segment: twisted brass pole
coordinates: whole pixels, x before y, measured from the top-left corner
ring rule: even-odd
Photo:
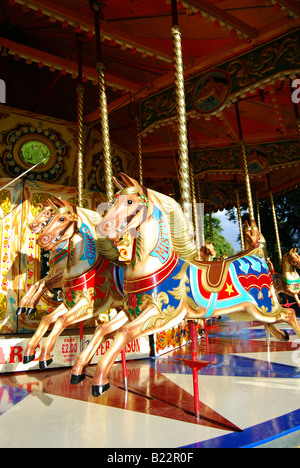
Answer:
[[[236,204],[238,216],[238,221],[240,233],[241,249],[241,250],[245,250],[245,245],[244,240],[243,229],[241,213],[240,201],[239,196],[238,190],[236,187],[235,191],[236,199]]]
[[[176,99],[177,108],[178,140],[179,164],[179,178],[183,208],[189,221],[192,222],[191,205],[190,176],[189,165],[188,144],[186,120],[185,94],[182,57],[181,44],[181,32],[179,27],[176,23],[172,28],[171,32],[172,36],[174,56],[175,79]]]
[[[272,192],[270,189],[269,193],[272,211],[273,218],[275,231],[276,243],[277,243],[278,255],[280,264],[281,264],[282,258],[282,254],[280,242],[279,232],[277,219],[274,201]]]
[[[105,179],[106,193],[108,202],[112,202],[114,197],[113,174],[112,164],[111,157],[111,152],[109,130],[109,125],[107,103],[106,93],[105,86],[105,68],[103,63],[98,62],[96,66],[97,76],[98,80],[99,94],[99,107],[101,118],[103,145],[104,167]]]
[[[199,224],[197,209],[197,203],[195,187],[194,175],[194,171],[193,164],[191,164],[190,173],[191,184],[192,198],[193,211],[194,219],[195,236],[196,244],[197,256],[196,258],[200,260],[201,258],[201,245],[200,241]]]
[[[244,143],[242,141],[241,146],[242,162],[245,180],[247,197],[248,203],[249,212],[250,220],[255,220],[254,213],[252,197],[250,179],[248,170],[247,159],[246,151]]]
[[[260,233],[261,233],[261,223],[260,219],[259,202],[258,194],[256,191],[256,203],[257,219],[257,226]]]
[[[77,137],[76,141],[77,149],[77,158],[78,192],[78,206],[83,208],[83,102],[84,88],[82,84],[78,84],[76,88],[77,96]]]
[[[137,133],[138,151],[138,155],[139,173],[139,179],[140,185],[143,185],[143,176],[142,157],[142,143],[140,131],[140,122],[138,118],[137,119]]]
[[[199,206],[200,210],[199,211],[199,217],[200,237],[200,246],[204,246],[205,244],[204,224],[204,212],[202,200],[201,193],[200,183],[198,180],[197,182],[196,188],[197,192],[197,202]]]
[[[104,165],[105,181],[107,201],[111,203],[114,197],[113,175],[109,130],[109,124],[105,83],[105,67],[102,61],[102,55],[100,33],[100,14],[101,4],[94,0],[90,0],[90,5],[94,15],[95,31],[97,62],[96,66],[97,78],[99,93],[99,105],[101,125],[102,131],[103,147]]]

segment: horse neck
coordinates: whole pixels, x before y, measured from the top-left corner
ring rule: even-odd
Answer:
[[[288,258],[284,256],[283,258],[282,265],[282,274],[283,276],[291,274],[293,274],[293,276],[295,276],[299,277],[295,266],[294,266],[289,262]]]
[[[141,225],[134,240],[133,252],[131,264],[131,269],[138,273],[140,271],[142,275],[153,273],[162,268],[169,259],[173,252],[169,232],[168,225],[161,210],[157,206],[153,206],[152,214]]]
[[[95,229],[88,220],[82,213],[78,214],[79,224],[80,226],[69,240],[66,274],[68,276],[79,276],[94,267],[97,262],[98,262],[100,255],[97,248],[97,243]]]

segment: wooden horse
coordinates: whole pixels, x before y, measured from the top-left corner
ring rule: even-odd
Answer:
[[[225,314],[235,319],[248,321],[255,320],[262,322],[273,336],[281,340],[287,340],[287,333],[277,329],[274,324],[281,321],[287,322],[300,338],[300,327],[297,321],[294,310],[282,308],[277,299],[269,269],[259,249],[241,253],[223,262],[209,262],[195,261],[196,249],[194,242],[190,239],[188,225],[179,205],[169,197],[151,190],[141,187],[138,182],[121,173],[122,182],[115,181],[121,190],[117,195],[107,213],[97,227],[98,232],[107,239],[118,241],[125,231],[136,232],[135,243],[131,262],[125,270],[124,285],[125,300],[123,310],[127,313],[128,321],[121,326],[115,336],[112,346],[98,362],[92,385],[93,396],[99,396],[109,388],[109,377],[116,358],[125,345],[137,338],[177,326],[184,320],[195,320],[209,318]]]
[[[113,263],[117,261],[119,254],[117,249],[113,243],[104,239],[97,239],[95,228],[102,218],[98,213],[70,205],[56,209],[50,222],[43,228],[37,243],[46,250],[50,250],[68,240],[67,264],[62,277],[63,303],[52,313],[43,317],[35,333],[29,341],[24,354],[23,363],[30,363],[35,357],[35,351],[41,340],[51,324],[54,324],[52,331],[43,344],[39,358],[39,365],[42,370],[52,363],[51,353],[54,347],[57,338],[66,327],[89,319],[96,315],[106,321],[107,316],[100,316],[110,308],[120,308],[123,304],[123,268]]]
[[[24,296],[20,301],[16,314],[19,315],[25,313],[29,315],[35,312],[35,308],[43,294],[53,288],[58,288],[62,286],[62,278],[67,259],[67,240],[57,245],[53,245],[53,249],[51,250],[49,262],[49,274],[30,286],[30,287]],[[36,217],[28,226],[31,231],[36,234],[39,234],[44,227],[49,223],[56,209],[68,205],[66,202],[55,197],[55,200],[47,199],[45,205],[41,205],[41,210]]]
[[[214,248],[212,240],[210,243],[205,242],[205,245],[201,247],[202,259],[204,261],[213,261],[217,254],[216,250]]]
[[[297,304],[300,308],[300,301],[299,297],[300,289],[300,277],[297,271],[297,268],[300,268],[300,256],[297,252],[297,248],[292,248],[289,252],[284,255],[282,261],[282,271],[281,275],[274,272],[274,279],[277,291],[279,293],[281,292],[293,297],[296,301]]]

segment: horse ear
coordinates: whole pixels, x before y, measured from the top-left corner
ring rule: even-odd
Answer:
[[[120,190],[124,189],[127,186],[124,184],[115,177],[113,175],[113,181],[117,188]]]
[[[122,173],[119,174],[120,176],[124,182],[126,187],[136,186],[140,187],[140,184],[134,179],[130,177],[124,173],[120,172]]]
[[[45,202],[45,205],[43,206],[48,206],[53,209],[55,210],[57,207],[57,206],[53,200],[49,198],[47,198]]]

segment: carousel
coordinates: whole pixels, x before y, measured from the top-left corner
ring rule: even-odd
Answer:
[[[299,320],[300,258],[295,244],[283,250],[280,231],[290,229],[277,219],[276,196],[295,193],[300,181],[300,30],[300,4],[295,0],[251,0],[239,6],[232,0],[85,1],[3,0],[0,11],[0,240],[0,447],[49,447],[152,448],[152,461],[159,461],[154,449],[173,448],[182,463],[197,448],[300,447],[300,325]],[[233,256],[220,256],[215,249],[211,223],[215,211],[234,210],[239,228],[240,249]],[[271,207],[273,238],[266,237],[261,213],[261,204]],[[209,217],[210,237],[204,235],[204,216]],[[125,461],[116,450],[114,462]],[[138,464],[142,456],[129,460]]]

